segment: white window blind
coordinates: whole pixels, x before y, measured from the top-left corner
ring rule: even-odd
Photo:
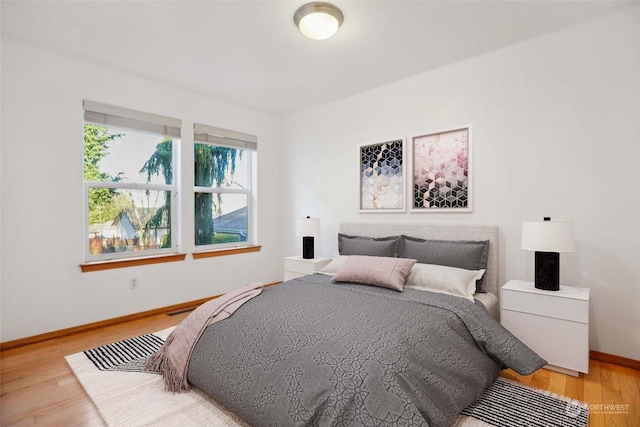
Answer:
[[[195,141],[209,143],[234,148],[244,149],[253,151],[257,151],[257,137],[253,135],[225,129],[201,124],[195,123],[194,126],[194,137]]]
[[[177,138],[180,138],[181,120],[154,114],[109,105],[87,100],[83,101],[85,122],[109,127],[110,126],[135,130]]]

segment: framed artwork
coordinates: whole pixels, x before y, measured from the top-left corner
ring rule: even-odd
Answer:
[[[471,125],[465,127],[417,136],[412,138],[412,191],[411,212],[472,212],[471,151]]]
[[[386,142],[360,145],[359,149],[360,161],[360,212],[374,212],[378,213],[389,212],[406,212],[404,181],[405,181],[404,166],[405,140],[403,138]]]

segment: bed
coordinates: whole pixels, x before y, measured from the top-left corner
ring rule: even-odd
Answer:
[[[317,274],[301,277],[263,290],[261,294],[246,301],[229,317],[206,327],[190,350],[186,374],[189,384],[199,389],[251,425],[287,426],[292,425],[413,425],[452,426],[460,411],[475,401],[506,366],[526,375],[547,363],[499,325],[478,299],[408,287],[395,288],[398,274],[407,278],[420,263],[408,258],[347,254],[355,247],[365,251],[391,247],[385,237],[406,235],[412,238],[410,243],[419,248],[425,242],[489,242],[483,274],[465,277],[465,283],[483,277],[482,285],[489,295],[497,296],[497,254],[498,232],[497,227],[432,225],[404,223],[342,223],[340,250],[346,264],[338,268],[339,274]],[[391,286],[366,284],[350,275],[363,265],[374,282],[390,271]],[[489,296],[486,303],[490,309],[498,301]]]

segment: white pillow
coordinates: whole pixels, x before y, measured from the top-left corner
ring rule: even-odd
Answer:
[[[331,262],[320,270],[318,273],[322,274],[331,275],[331,276],[335,275],[340,268],[344,266],[347,261],[349,257],[348,255],[337,255],[333,257]]]
[[[448,294],[465,298],[473,302],[474,300],[473,296],[476,289],[476,281],[482,277],[485,271],[484,269],[478,270],[470,270],[452,267],[430,264],[416,263],[412,268],[405,282],[405,288],[410,288]]]

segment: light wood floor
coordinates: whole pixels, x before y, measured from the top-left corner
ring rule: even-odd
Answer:
[[[0,409],[1,413],[0,426],[103,426],[98,414],[64,359],[66,355],[134,336],[154,332],[177,324],[189,313],[184,313],[175,316],[157,315],[66,337],[4,351],[0,355],[0,370],[1,392]],[[640,426],[640,371],[608,363],[590,360],[590,373],[577,378],[543,369],[530,376],[521,376],[510,370],[503,371],[502,376],[534,387],[547,390],[589,403],[591,407],[590,426],[624,426],[633,427]],[[605,405],[617,405],[618,413]]]

